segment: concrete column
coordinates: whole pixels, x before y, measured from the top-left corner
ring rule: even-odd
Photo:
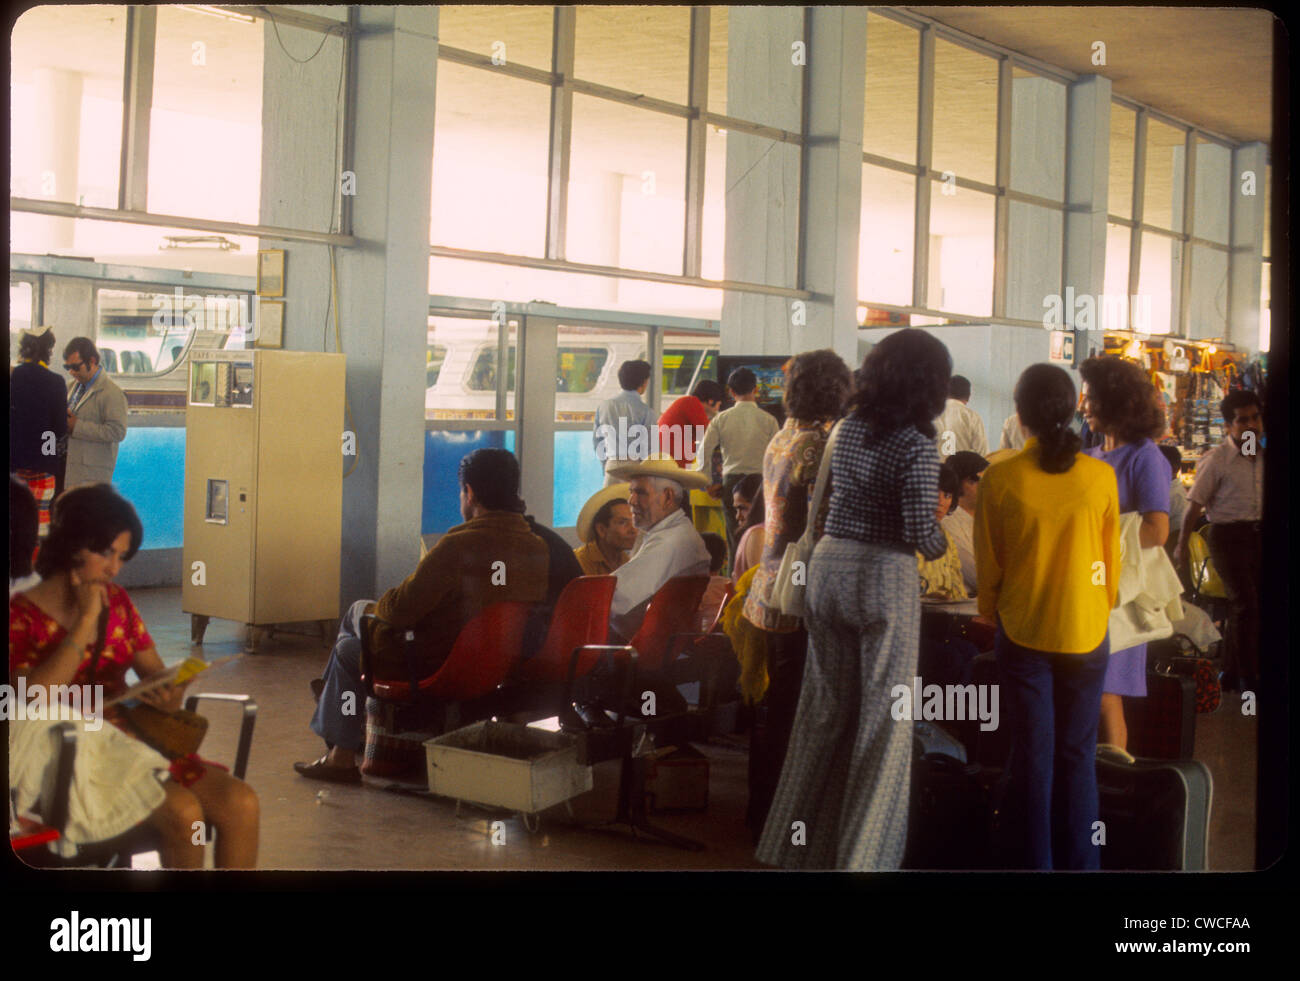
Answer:
[[[1108,197],[1111,81],[1103,76],[1087,76],[1069,86],[1067,119],[1066,204],[1072,210],[1066,211],[1063,259],[1062,295],[1072,288],[1075,296],[1092,296],[1096,305],[1090,331],[1075,336],[1075,364],[1089,357],[1090,345],[1101,350],[1101,298],[1104,290]],[[1075,326],[1075,310],[1065,304],[1063,314],[1066,325]]]
[[[862,129],[866,28],[865,8],[812,8],[806,38],[803,7],[732,7],[729,18],[728,114],[798,133],[808,120],[801,208],[799,147],[731,131],[727,134],[725,278],[792,287],[799,286],[799,240],[804,241],[803,287],[817,295],[809,302],[734,293],[725,294],[719,340],[724,354],[784,354],[830,346],[850,361],[856,356],[858,252],[860,220]],[[800,60],[796,42],[806,45]],[[810,103],[801,109],[805,91]]]
[[[1051,199],[1058,198],[1062,192],[1064,156],[1057,135],[1065,133],[1067,92],[1064,86],[1045,78],[1025,77],[1011,79],[1010,186],[1015,190]],[[1061,280],[1063,265],[1063,213],[1013,200],[1008,207],[1008,231],[1005,315],[1011,318],[1038,321],[1043,317],[1045,296],[1062,294]],[[1105,206],[1101,207],[1103,235]],[[1104,248],[1100,256],[1104,264]]]
[[[358,454],[355,471],[344,481],[341,601],[376,595],[404,579],[418,560],[424,445],[424,372],[427,325],[432,143],[437,45],[437,7],[363,6],[358,8],[360,36],[356,44],[355,196],[351,200],[356,248],[336,250],[342,350],[347,356],[348,395]],[[301,65],[288,58],[269,34],[266,44],[261,222],[327,230],[339,184],[334,152],[340,41],[330,37],[318,57]],[[330,261],[326,247],[278,244],[289,252],[286,268],[285,348],[334,351],[333,318],[326,315],[330,291]],[[319,35],[281,26],[281,38],[289,51],[310,53],[320,41]]]
[[[1247,349],[1255,355],[1259,352],[1260,295],[1262,270],[1264,215],[1269,204],[1265,196],[1266,146],[1256,141],[1237,148],[1232,152],[1230,179],[1230,240],[1228,302],[1228,340],[1240,349]],[[1247,171],[1254,175],[1251,185],[1247,185]],[[1253,194],[1242,193],[1244,188],[1252,190]]]
[[[34,71],[36,118],[41,122],[30,135],[36,143],[36,185],[32,197],[78,203],[78,172],[81,104],[84,78],[78,73],[44,66]],[[74,223],[71,219],[33,216],[31,220],[36,227],[43,246],[36,251],[58,251],[72,248],[74,243]]]

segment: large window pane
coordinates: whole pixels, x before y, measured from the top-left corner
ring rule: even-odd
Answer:
[[[425,434],[421,534],[440,534],[465,521],[459,510],[459,493],[458,466],[463,457],[480,448],[503,448],[511,452],[515,451],[515,430],[491,430],[447,431],[427,430]]]
[[[550,71],[552,67],[553,8],[549,6],[499,5],[440,5],[439,10],[438,31],[440,43],[493,58],[495,64],[517,64]]]
[[[984,193],[963,189],[950,196],[940,193],[940,183],[932,186],[928,297],[927,304],[930,308],[946,312],[983,316],[991,316],[994,254],[994,197]]]
[[[1228,282],[1228,252],[1193,244],[1190,249],[1192,267],[1189,294],[1188,329],[1190,337],[1194,339],[1224,338],[1228,335],[1227,316]]]
[[[497,420],[497,392],[502,361],[497,325],[493,320],[429,316],[428,321],[425,414],[427,420]],[[517,322],[511,319],[507,326],[507,350],[505,354],[506,419],[513,419],[516,376]]]
[[[868,12],[863,150],[906,163],[916,163],[919,54],[919,31]]]
[[[184,215],[257,224],[259,218],[262,117],[264,24],[199,14],[171,6],[158,6],[153,97],[150,125],[148,207],[154,213]],[[321,52],[338,60],[341,50],[337,42]]]
[[[1065,148],[1066,90],[1063,84],[1013,67],[1012,94],[1010,185],[1012,189],[1057,201],[1064,201],[1065,177]]]
[[[1011,200],[1009,211],[1007,266],[1007,317],[1041,322],[1045,309],[1045,297],[1062,295],[1061,283],[1064,216],[1063,212]]]
[[[603,466],[594,453],[591,430],[578,431],[557,431],[553,433],[554,466],[552,528],[573,528],[584,503],[605,484]]]
[[[932,168],[941,173],[950,171],[959,176],[990,184],[996,181],[996,156],[998,68],[994,59],[938,38],[935,43],[935,82]]]
[[[99,207],[117,207],[120,154],[126,7],[101,5],[71,6],[47,5],[25,11],[14,25],[10,39],[11,69],[11,193],[17,196],[60,201]],[[72,230],[65,220],[41,217],[34,222],[34,231],[53,247],[65,246]]]
[[[1231,151],[1227,148],[1199,138],[1196,144],[1196,169],[1193,223],[1193,234],[1199,238],[1226,245],[1229,241],[1229,219],[1232,189],[1231,184]]]
[[[1110,123],[1108,212],[1120,217],[1132,218],[1132,203],[1136,118],[1136,112],[1112,101]]]
[[[591,97],[574,95],[567,235],[567,258],[571,260],[632,269],[681,274],[683,267],[686,137],[686,120]]]
[[[1155,120],[1149,120],[1147,130],[1146,169],[1144,185],[1144,223],[1175,231],[1182,231],[1182,196],[1184,184],[1184,158],[1185,134],[1182,130]]]
[[[722,5],[710,7],[709,71],[708,84],[708,111],[727,115],[727,84],[729,7]]]
[[[544,256],[547,205],[550,87],[483,70],[440,61],[438,70],[433,158],[431,237],[434,244],[484,251],[534,256]]]
[[[556,396],[555,422],[594,422],[596,409],[602,402],[619,394],[622,390],[617,377],[618,370],[622,363],[631,360],[647,360],[647,335],[640,331],[627,331],[601,327],[578,327],[561,325],[557,337]]]
[[[724,277],[725,230],[726,208],[726,158],[727,132],[709,124],[706,128],[705,181],[705,193],[702,218],[701,274],[704,278],[719,280]]]
[[[690,7],[686,6],[577,6],[574,73],[577,78],[681,104],[686,103],[689,71]]]
[[[867,303],[876,302],[902,306],[912,306],[912,288],[915,220],[915,176],[864,164],[863,169],[858,298]]]
[[[1128,291],[1129,257],[1131,230],[1124,226],[1108,224],[1107,233],[1104,281],[1104,294],[1111,299],[1110,305],[1103,303],[1101,314],[1103,328],[1120,330],[1128,328]]]
[[[1178,295],[1181,272],[1176,257],[1174,240],[1148,232],[1142,234],[1139,277],[1138,298],[1133,304],[1132,327],[1140,332],[1154,334],[1165,334],[1173,332],[1174,299]],[[1181,245],[1177,255],[1181,257]]]

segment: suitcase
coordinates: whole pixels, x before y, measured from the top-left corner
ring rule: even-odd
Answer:
[[[1149,666],[1147,673],[1147,694],[1146,698],[1125,696],[1123,701],[1129,751],[1140,758],[1170,760],[1189,760],[1194,754],[1196,683],[1192,677],[1179,673],[1163,674]]]
[[[992,869],[991,846],[992,809],[990,803],[990,773],[977,765],[943,753],[924,752],[924,740],[919,735],[914,737],[914,752],[908,814],[908,835],[902,868],[918,870]]]
[[[1148,649],[1148,662],[1158,673],[1165,674],[1179,673],[1192,677],[1195,683],[1195,711],[1200,715],[1218,710],[1222,695],[1218,669],[1214,661],[1198,648],[1189,638],[1182,634],[1175,634],[1170,638],[1152,643]]]
[[[1195,760],[1170,761],[1137,759],[1114,747],[1098,746],[1097,769],[1100,819],[1105,828],[1105,842],[1100,853],[1102,870],[1205,871],[1208,866],[1208,834],[1213,782],[1207,766]]]

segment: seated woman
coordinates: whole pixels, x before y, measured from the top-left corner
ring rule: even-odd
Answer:
[[[104,483],[70,489],[56,502],[49,535],[35,563],[42,582],[10,598],[10,678],[25,677],[27,686],[103,684],[105,702],[124,690],[126,670],[133,668],[142,680],[164,671],[164,666],[137,611],[124,590],[111,581],[139,548],[143,530],[132,505]],[[162,861],[169,868],[197,868],[202,866],[203,848],[192,844],[196,821],[217,830],[215,862],[218,868],[251,868],[255,865],[258,839],[259,805],[253,789],[194,754],[170,763],[170,779],[163,784],[165,799],[149,818],[163,835]],[[140,701],[165,711],[180,709],[184,686],[165,686],[140,696]],[[123,728],[113,709],[107,710],[105,718]],[[96,643],[103,618],[103,640]]]

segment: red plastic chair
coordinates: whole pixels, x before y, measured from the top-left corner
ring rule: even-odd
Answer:
[[[696,633],[696,613],[710,579],[708,575],[674,577],[667,581],[652,597],[641,626],[628,644],[639,653],[638,670],[645,672],[659,672],[680,652],[679,635]]]
[[[414,693],[409,681],[374,678],[370,653],[363,640],[362,663],[362,679],[367,695],[383,701],[406,702],[422,699],[469,701],[489,694],[502,684],[521,655],[526,626],[533,604],[516,601],[504,601],[488,606],[461,629],[445,662],[431,675],[417,679]],[[406,635],[407,644],[414,642],[414,632],[407,630]],[[362,618],[383,622],[371,613]]]
[[[543,646],[536,655],[523,662],[515,673],[514,680],[522,682],[552,682],[564,680],[574,651],[592,645],[605,645],[608,639],[610,607],[617,584],[616,576],[582,576],[568,583],[558,598]],[[590,672],[600,658],[600,652],[581,650],[574,677],[580,677]]]

